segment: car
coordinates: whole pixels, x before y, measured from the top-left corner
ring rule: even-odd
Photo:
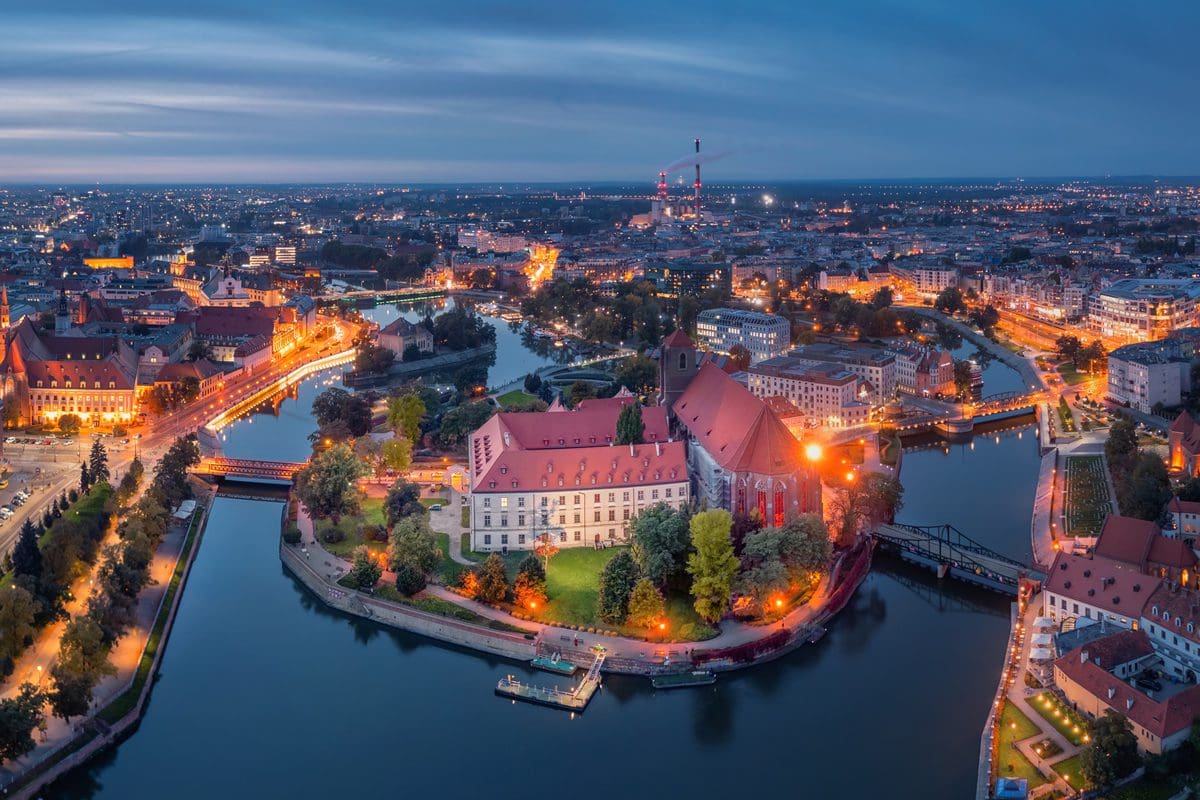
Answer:
[[[445,505],[439,504],[433,504],[429,506],[429,511],[439,511],[443,509]]]
[[[17,441],[16,437],[15,437],[10,436],[5,439],[5,443],[11,444],[16,442]]]
[[[1162,683],[1155,679],[1144,677],[1138,677],[1135,682],[1137,686],[1143,689],[1151,691],[1162,691]]]
[[[26,500],[14,496],[11,501],[10,501],[12,505],[19,506],[23,504]]]

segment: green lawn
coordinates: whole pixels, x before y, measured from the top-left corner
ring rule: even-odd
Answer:
[[[363,534],[363,525],[384,526],[383,498],[364,498],[361,503],[360,512],[355,515],[342,517],[336,526],[345,536],[340,542],[326,542],[324,532],[335,526],[331,520],[315,520],[317,535],[323,546],[331,553],[342,558],[349,558],[356,547],[364,544],[375,553],[387,550],[387,542],[367,541]]]
[[[522,390],[517,389],[501,395],[497,399],[499,405],[506,408],[511,406],[524,407],[529,405],[538,400],[538,398]]]
[[[1071,787],[1077,791],[1081,791],[1087,783],[1083,777],[1081,764],[1082,762],[1081,755],[1076,755],[1052,764],[1052,767],[1058,774],[1063,776]]]
[[[1088,374],[1079,372],[1072,364],[1068,363],[1059,367],[1058,371],[1065,383],[1072,386],[1077,385],[1085,381],[1090,377]]]
[[[483,626],[495,630],[533,635],[533,631],[496,620],[490,619],[442,598],[426,595],[421,595],[410,598],[402,595],[392,586],[381,584],[375,588],[373,594],[379,598],[413,607],[423,611]]]
[[[1046,779],[1036,767],[1018,750],[1013,746],[1013,742],[1020,741],[1040,733],[1041,729],[1026,716],[1012,703],[1006,702],[1001,715],[995,768],[998,777],[1008,777],[1023,778],[1027,780],[1031,789],[1046,783]]]
[[[1066,705],[1055,694],[1044,692],[1030,699],[1030,703],[1041,716],[1074,744],[1079,745],[1083,744],[1087,728],[1086,720],[1082,716]]]
[[[596,614],[599,574],[610,559],[626,548],[611,548],[599,550],[589,547],[565,548],[550,559],[547,571],[547,605],[536,616],[536,620],[577,626],[602,628],[635,637],[646,636],[647,630],[624,625],[615,625],[599,620]],[[717,631],[703,622],[694,611],[690,598],[668,597],[666,604],[667,638],[695,641],[711,638]],[[530,551],[512,551],[502,554],[510,581],[515,578],[518,565]],[[464,555],[472,560],[482,561],[489,555],[463,549]]]
[[[1144,778],[1100,795],[1096,800],[1168,800],[1180,791],[1181,786],[1169,781],[1159,781],[1143,777]]]
[[[456,586],[459,581],[459,577],[466,567],[453,561],[449,555],[449,534],[434,531],[434,537],[442,554],[441,562],[438,568],[438,573],[444,586]]]
[[[1073,432],[1075,429],[1074,421],[1069,407],[1064,397],[1059,398],[1058,412],[1062,429],[1065,432]]]
[[[1094,536],[1098,534],[1106,518],[1112,511],[1103,457],[1098,456],[1069,456],[1065,462],[1066,482],[1066,527],[1065,536]]]

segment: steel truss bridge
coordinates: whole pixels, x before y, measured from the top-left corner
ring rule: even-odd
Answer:
[[[977,542],[951,525],[922,526],[898,524],[881,524],[872,534],[880,544],[896,552],[905,560],[933,569],[941,577],[951,577],[979,586],[1008,594],[1017,595],[1022,578],[1040,579],[1044,576],[1023,563],[1003,555]]]
[[[192,470],[195,474],[238,481],[276,484],[292,482],[297,471],[306,466],[306,462],[289,462],[236,459],[220,457],[206,457]]]

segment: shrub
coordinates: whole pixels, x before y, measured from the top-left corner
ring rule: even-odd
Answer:
[[[321,531],[320,537],[323,542],[331,544],[338,543],[344,541],[346,537],[344,532],[336,526],[328,526]]]
[[[423,590],[426,586],[425,576],[422,572],[409,562],[402,562],[396,569],[396,589],[406,596],[411,596]]]
[[[301,540],[301,532],[297,525],[293,523],[289,523],[285,529],[283,536],[285,542],[292,545],[299,544]]]
[[[363,528],[363,534],[366,539],[371,541],[382,542],[388,541],[388,534],[387,530],[384,526],[367,524]]]

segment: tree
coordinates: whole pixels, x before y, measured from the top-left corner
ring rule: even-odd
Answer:
[[[783,527],[779,529],[781,534],[779,554],[791,581],[799,583],[806,580],[814,573],[823,572],[828,566],[832,550],[832,546],[826,524],[819,514],[801,514],[787,521]],[[886,498],[879,501],[882,507],[892,501]],[[887,491],[892,491],[895,487],[888,486]],[[879,513],[887,513],[885,508]]]
[[[412,393],[399,396],[387,398],[387,424],[395,434],[404,436],[411,442],[419,442],[421,431],[421,424],[426,415],[427,411],[425,404],[419,395]]]
[[[89,455],[89,459],[88,466],[91,483],[97,483],[101,481],[108,481],[110,478],[110,471],[108,465],[108,455],[106,449],[98,438],[93,443]]]
[[[1103,716],[1091,721],[1088,726],[1089,741],[1081,755],[1081,769],[1084,777],[1094,786],[1105,787],[1128,775],[1140,765],[1136,739],[1127,718],[1109,709]]]
[[[695,610],[702,619],[711,623],[719,621],[729,607],[733,581],[739,567],[739,560],[734,554],[730,535],[732,519],[729,513],[723,510],[712,510],[696,514],[691,520],[691,539],[694,550],[688,557],[688,572],[692,577],[691,593],[694,599]]]
[[[1081,342],[1078,337],[1070,335],[1064,335],[1057,338],[1055,344],[1058,355],[1075,363],[1079,351],[1081,347]]]
[[[903,506],[903,487],[896,478],[881,473],[869,472],[859,478],[838,488],[829,495],[832,518],[838,522],[836,528],[840,542],[849,544],[860,530],[870,529],[881,523],[891,521]]]
[[[1171,497],[1170,480],[1165,466],[1161,458],[1152,453],[1143,453],[1139,457],[1133,469],[1127,476],[1121,475],[1116,476],[1115,484],[1120,508],[1124,515],[1140,519],[1153,521],[1158,519],[1164,507]]]
[[[514,600],[517,605],[532,610],[543,607],[547,600],[545,569],[541,560],[537,555],[532,554],[525,557],[518,566],[517,574],[513,587]]]
[[[61,432],[68,435],[73,435],[78,434],[81,429],[81,419],[77,414],[71,413],[62,414],[58,419],[58,426]]]
[[[371,430],[371,408],[365,397],[349,393],[345,390],[337,387],[330,387],[316,397],[312,404],[312,411],[320,429],[333,428],[335,423],[342,423],[350,436],[356,438],[366,435]]]
[[[642,416],[641,404],[635,400],[629,403],[622,408],[619,414],[616,425],[616,438],[615,442],[617,445],[640,444],[644,443],[644,433],[645,427]]]
[[[767,528],[746,535],[740,557],[741,568],[736,581],[738,591],[754,600],[763,612],[767,611],[771,597],[787,592],[789,585],[789,574],[781,556],[783,533],[781,529]]]
[[[591,384],[584,381],[580,380],[572,383],[566,393],[566,398],[568,405],[572,408],[576,407],[583,400],[595,398],[597,395],[595,387]]]
[[[194,339],[187,349],[185,359],[192,362],[211,358],[212,354],[211,348],[206,341],[199,339]]]
[[[485,603],[497,604],[503,602],[507,597],[509,589],[504,562],[500,555],[493,552],[485,561],[478,573],[478,582],[475,597]]]
[[[368,589],[374,587],[382,575],[382,570],[370,550],[364,544],[354,548],[352,566],[346,577],[349,583],[359,589]]]
[[[401,479],[396,481],[389,489],[384,501],[384,510],[386,523],[390,527],[394,526],[400,520],[411,515],[423,513],[424,509],[419,501],[421,489],[418,484],[408,482]]]
[[[872,309],[877,311],[891,306],[893,302],[893,293],[890,287],[885,286],[877,290],[870,301],[870,305]]]
[[[627,620],[630,625],[643,628],[652,628],[663,622],[665,617],[665,605],[663,597],[659,590],[649,578],[643,576],[635,584],[629,599]]]
[[[459,392],[476,393],[486,389],[488,372],[487,366],[480,364],[470,364],[460,369],[455,375],[454,380],[455,387]]]
[[[735,344],[730,348],[729,355],[731,359],[740,371],[745,371],[749,367],[752,359],[752,355],[746,347],[740,344]]]
[[[395,585],[397,590],[406,596],[411,596],[425,589],[427,584],[426,575],[412,564],[405,562],[395,568]]]
[[[108,661],[109,648],[102,629],[97,621],[88,616],[77,616],[68,623],[61,638],[58,665],[72,674],[94,678],[97,683],[102,676],[115,674],[116,670]]]
[[[12,583],[6,588],[0,589],[0,660],[7,658],[16,658],[24,649],[27,643],[35,633],[34,621],[38,610],[38,604],[33,594],[16,583]]]
[[[411,464],[413,448],[411,440],[401,435],[396,435],[389,439],[385,440],[381,447],[381,463],[388,469],[398,472],[405,472]]]
[[[956,287],[948,287],[938,294],[934,304],[935,308],[948,314],[952,315],[957,313],[965,308],[961,290]]]
[[[559,549],[552,540],[549,534],[544,533],[538,536],[534,549],[535,554],[543,559],[543,572],[548,568],[549,560],[559,553]]]
[[[43,711],[44,697],[32,684],[24,683],[15,697],[0,700],[0,763],[21,757],[33,751],[37,745],[33,737],[33,730],[44,728],[45,720]]]
[[[956,396],[963,399],[969,398],[972,390],[973,376],[973,369],[971,363],[966,360],[959,360],[954,362],[954,383]]]
[[[397,570],[401,565],[408,565],[425,575],[433,572],[440,563],[443,555],[431,530],[423,517],[409,515],[395,525],[390,535],[390,563],[393,570]]]
[[[524,379],[524,388],[527,393],[537,395],[542,385],[542,379],[537,373],[528,373]]]
[[[295,476],[297,495],[312,515],[319,517],[331,517],[336,522],[343,514],[350,513],[357,508],[358,498],[354,481],[368,473],[366,467],[353,453],[347,444],[338,444],[313,458],[309,465],[298,471]]]
[[[1091,372],[1095,367],[1095,362],[1099,361],[1103,361],[1106,355],[1106,351],[1102,342],[1098,340],[1094,340],[1077,351],[1076,358],[1076,367]]]
[[[1111,427],[1104,447],[1105,455],[1114,476],[1130,472],[1136,463],[1138,451],[1137,442],[1137,434],[1135,424],[1132,420],[1126,417],[1121,417]]]
[[[51,676],[53,680],[53,687],[47,696],[54,715],[68,722],[70,718],[86,715],[92,699],[92,692],[99,679],[94,676],[78,674],[58,664],[51,669]]]
[[[642,573],[660,588],[666,588],[669,583],[680,576],[691,544],[688,510],[684,509],[675,509],[663,502],[643,509],[632,521],[632,555]]]
[[[626,621],[630,599],[634,587],[640,576],[640,570],[631,554],[626,551],[621,551],[606,563],[599,577],[598,606],[597,611],[600,618],[609,623],[620,624]]]
[[[91,481],[91,476],[86,462],[81,462],[80,483],[80,491],[84,493],[88,491]]]
[[[23,575],[28,576],[36,580],[41,578],[43,570],[43,559],[38,543],[37,533],[31,521],[27,518],[23,525],[16,545],[12,553],[13,567],[14,574],[19,576]]]
[[[386,372],[395,361],[395,353],[389,349],[367,341],[359,345],[355,357],[354,363],[356,372],[367,374],[377,374]]]
[[[470,434],[484,424],[497,409],[488,403],[484,402],[468,402],[451,409],[443,415],[438,437],[443,447],[455,447],[466,441]]]

